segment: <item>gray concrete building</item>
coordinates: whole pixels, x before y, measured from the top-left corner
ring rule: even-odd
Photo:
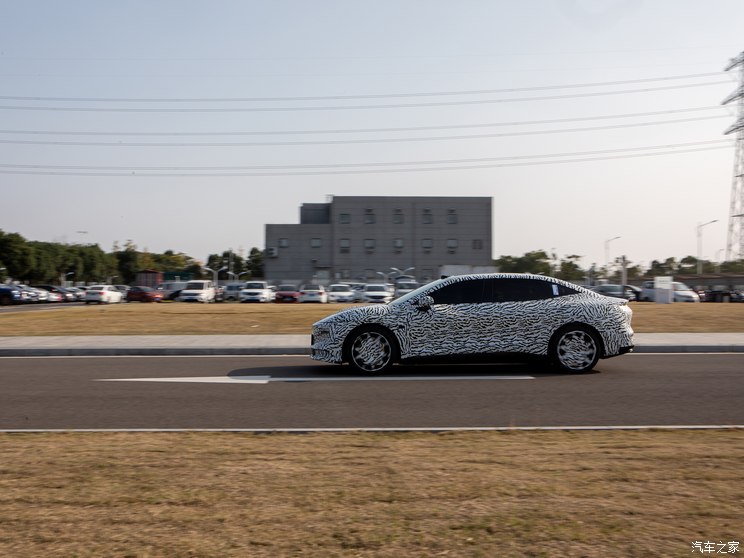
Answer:
[[[300,224],[267,224],[265,231],[266,244],[265,273],[268,281],[301,283],[315,281],[323,283],[379,280],[393,268],[403,269],[414,268],[411,273],[421,280],[437,278],[441,266],[448,265],[486,266],[492,264],[492,200],[488,197],[402,197],[332,196],[327,203],[306,203],[300,207]]]

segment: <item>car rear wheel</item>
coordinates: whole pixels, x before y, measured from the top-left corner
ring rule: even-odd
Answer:
[[[397,357],[397,345],[392,335],[387,331],[381,328],[366,328],[354,332],[350,335],[347,352],[349,365],[357,372],[367,374],[380,374],[388,371],[393,365]]]
[[[572,373],[584,373],[592,370],[597,363],[601,355],[602,346],[597,334],[587,327],[578,324],[563,328],[555,334],[550,344],[549,355],[551,362],[563,372]]]

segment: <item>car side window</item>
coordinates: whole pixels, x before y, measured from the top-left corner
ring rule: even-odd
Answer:
[[[546,281],[531,279],[487,279],[485,296],[488,302],[512,302],[550,299],[556,296],[552,288],[552,284]]]
[[[486,302],[485,297],[485,279],[471,279],[453,283],[446,285],[430,294],[434,301],[434,304],[447,304],[451,305],[462,304],[470,304]]]

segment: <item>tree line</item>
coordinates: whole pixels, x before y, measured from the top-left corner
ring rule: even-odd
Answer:
[[[201,262],[183,253],[167,250],[161,254],[140,250],[130,239],[122,247],[116,242],[111,252],[105,252],[98,244],[66,244],[50,242],[30,241],[17,233],[7,233],[0,229],[0,283],[10,279],[31,284],[59,284],[66,281],[82,284],[103,282],[130,284],[134,283],[138,272],[148,269],[195,278],[212,278],[212,274],[206,271]],[[263,276],[263,252],[257,248],[252,248],[247,258],[229,250],[222,253],[209,255],[206,266],[214,270],[225,268],[220,274],[220,278],[240,277],[244,279]]]
[[[502,272],[543,274],[574,282],[591,281],[598,278],[608,278],[612,281],[620,282],[622,263],[618,260],[607,266],[598,267],[594,264],[584,269],[578,264],[583,256],[569,255],[561,258],[542,250],[527,253],[520,257],[503,256],[493,261],[494,265]],[[624,262],[629,282],[646,277],[690,275],[697,274],[698,260],[695,256],[687,256],[679,260],[673,257],[662,260],[653,260],[647,268],[631,262]],[[744,272],[744,259],[718,263],[701,259],[702,273]]]
[[[130,239],[122,247],[116,242],[111,252],[106,252],[96,244],[65,244],[49,242],[29,241],[17,233],[6,233],[0,229],[0,282],[10,279],[35,284],[70,282],[87,284],[98,282],[133,284],[137,272],[148,269],[195,278],[212,278],[212,273],[204,268],[219,271],[219,279],[248,279],[264,276],[264,252],[254,246],[246,257],[231,250],[208,256],[205,264],[183,253],[168,250],[161,254],[140,250]],[[587,268],[580,267],[580,255],[570,255],[560,258],[543,250],[528,252],[521,256],[502,256],[492,262],[502,272],[543,274],[574,282],[581,282],[598,278],[608,278],[613,281],[620,281],[620,265],[615,263],[607,268],[593,265]],[[632,281],[645,277],[696,274],[698,261],[694,256],[687,256],[679,260],[672,257],[654,261],[646,268],[628,261],[626,265],[628,280]],[[730,272],[744,272],[744,260],[718,263],[705,260],[701,262],[703,273]]]

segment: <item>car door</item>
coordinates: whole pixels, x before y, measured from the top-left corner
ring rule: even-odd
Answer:
[[[427,310],[417,310],[412,313],[407,334],[411,356],[438,356],[472,354],[477,354],[483,348],[481,325],[475,318],[482,313],[478,310],[484,303],[485,280],[481,278],[473,278],[446,284],[428,293],[432,298],[434,303]]]
[[[483,345],[488,347],[488,352],[498,353],[509,352],[519,353],[542,354],[547,347],[547,343],[552,332],[555,311],[558,298],[562,293],[559,285],[545,280],[534,278],[491,278],[486,280],[485,298],[486,302],[479,317],[482,334],[487,337],[483,340]]]

